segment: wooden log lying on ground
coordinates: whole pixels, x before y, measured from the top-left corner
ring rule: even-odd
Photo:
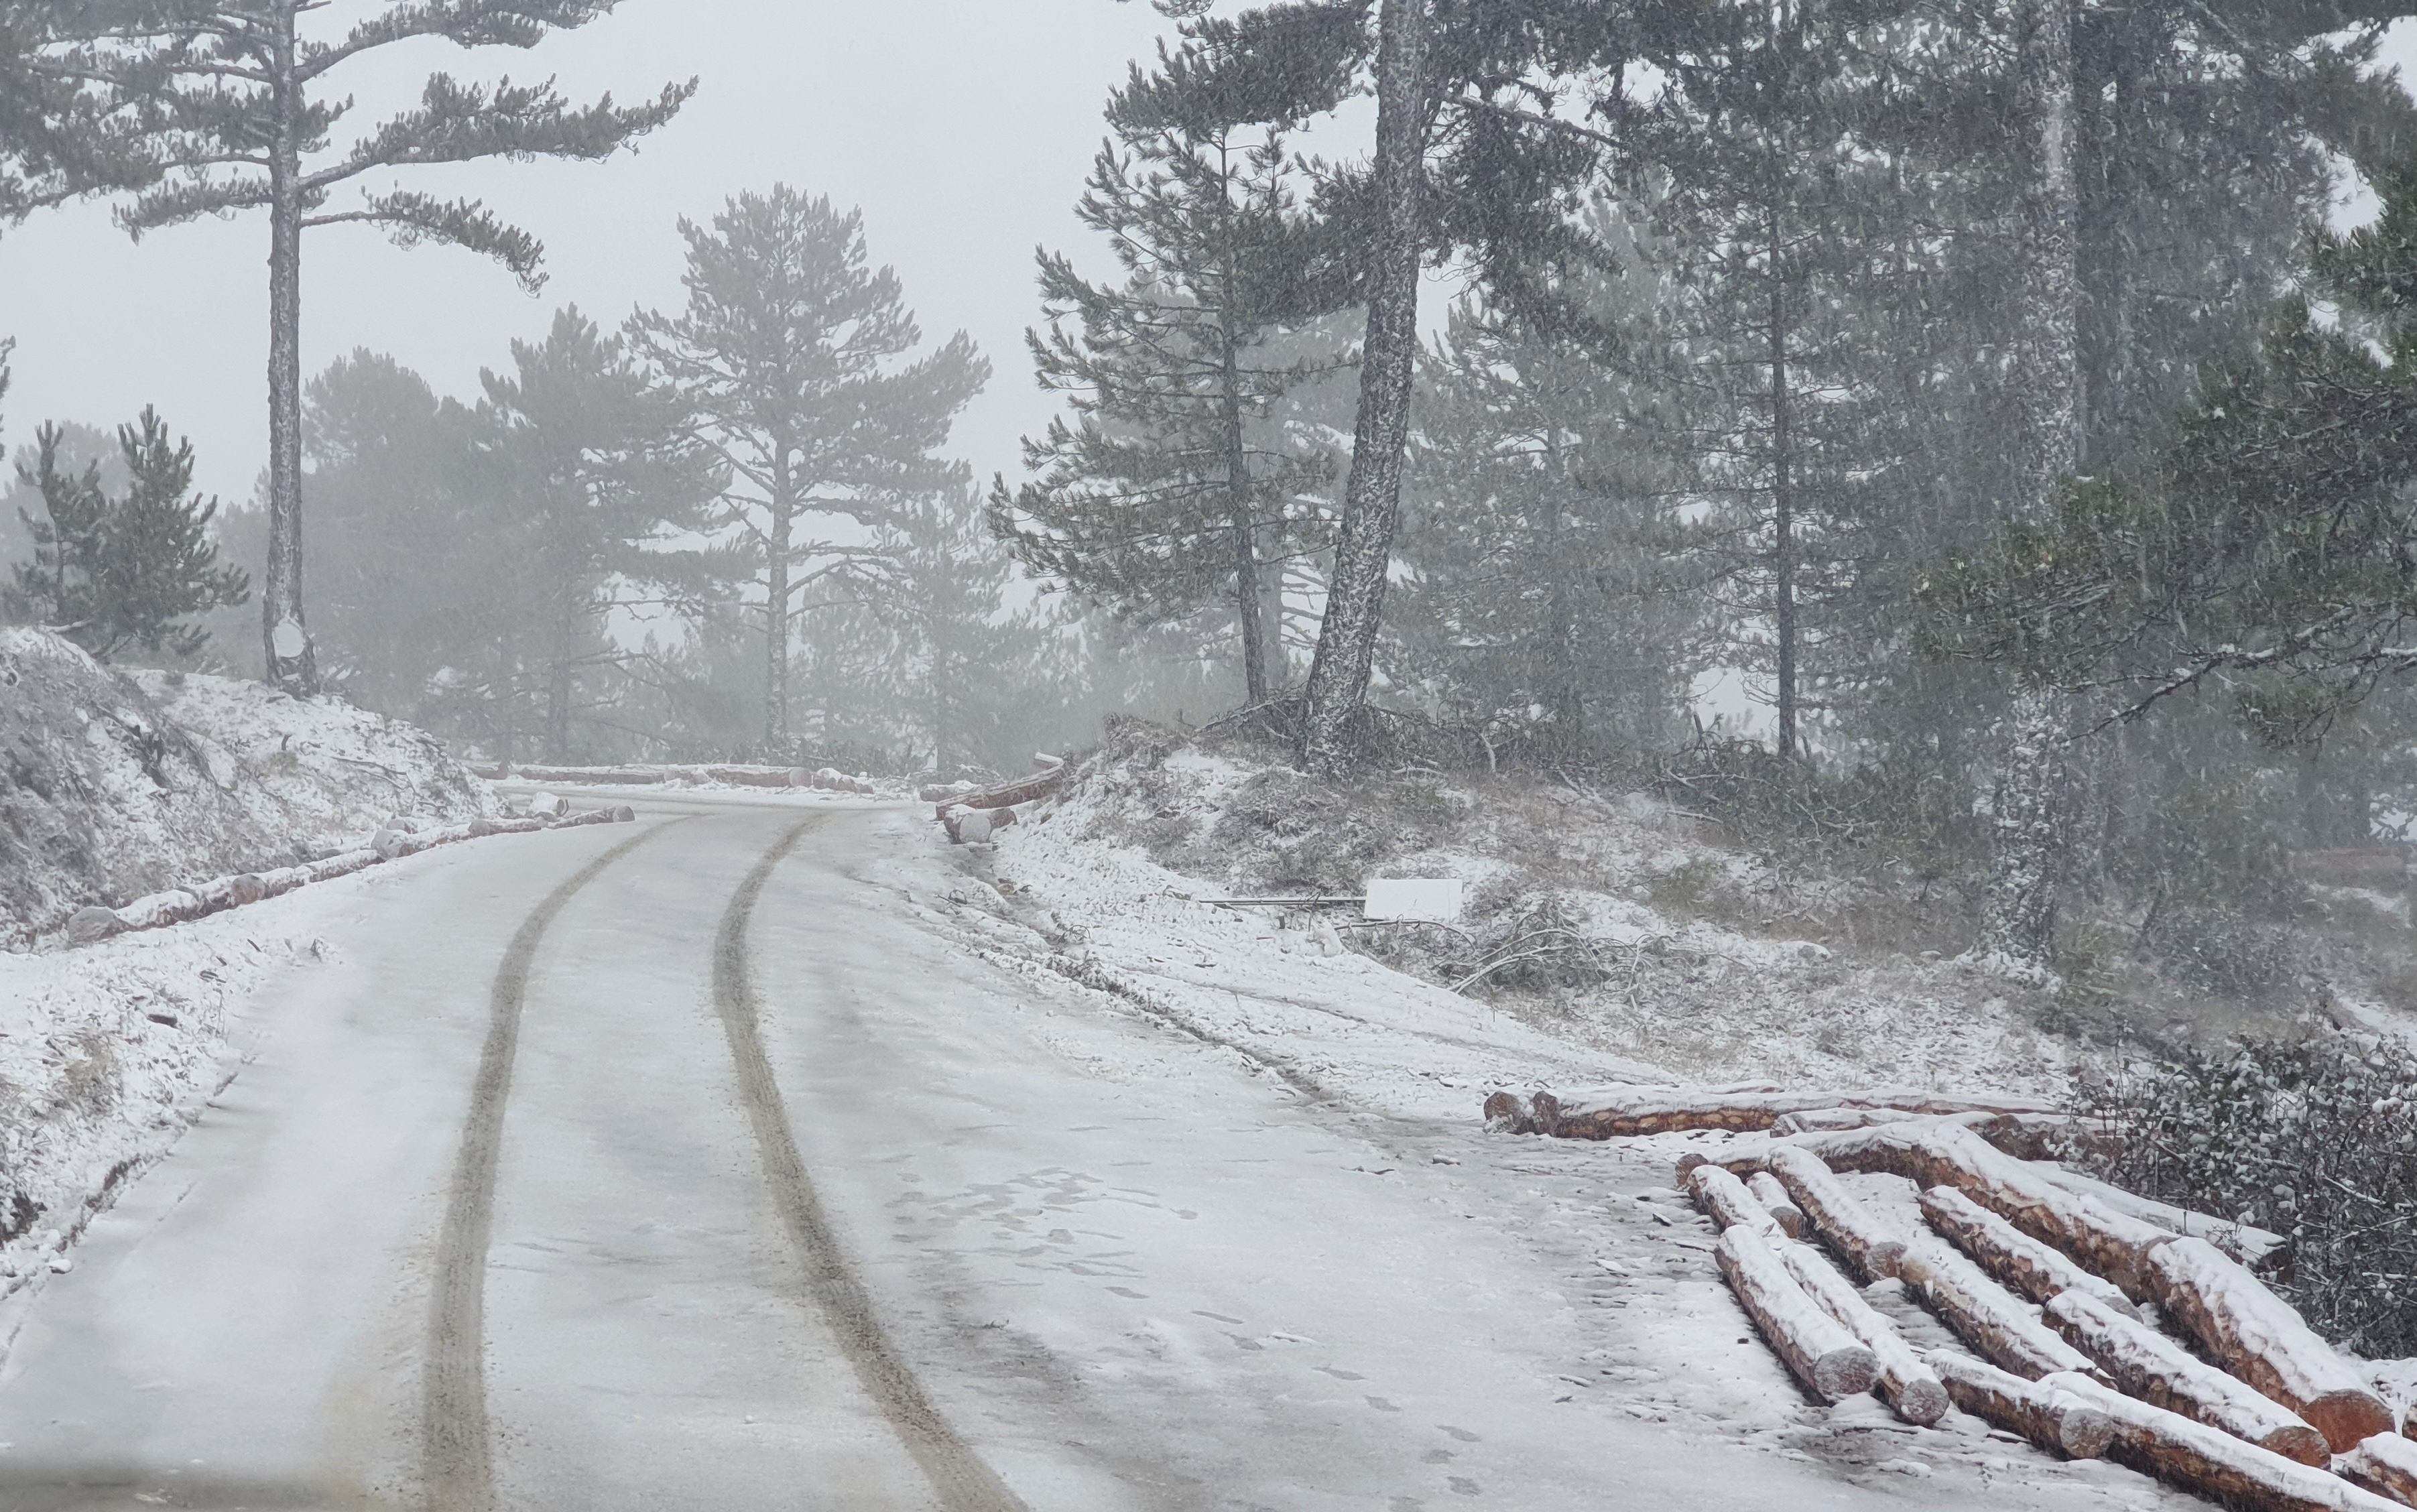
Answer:
[[[1801,1239],[1807,1232],[1807,1220],[1777,1178],[1765,1170],[1753,1172],[1746,1178],[1747,1190],[1770,1213],[1789,1239]]]
[[[2232,1374],[2295,1412],[2323,1435],[2334,1452],[2345,1453],[2374,1434],[2394,1430],[2395,1417],[2356,1368],[2310,1329],[2299,1314],[2242,1266],[2201,1239],[2175,1237],[2149,1256],[2149,1277],[2156,1302]]]
[[[1939,1349],[1925,1355],[1925,1361],[1958,1407],[2001,1429],[2018,1434],[2046,1450],[2074,1459],[2093,1459],[2105,1455],[2114,1437],[2115,1425],[2108,1415],[2090,1401],[2071,1392],[2010,1374],[1952,1350]]]
[[[2333,1470],[2364,1489],[2411,1506],[2417,1506],[2417,1443],[2395,1432],[2374,1435],[2334,1461]]]
[[[1523,1096],[1504,1090],[1498,1090],[1488,1095],[1482,1109],[1483,1123],[1489,1131],[1506,1133],[1532,1133],[1536,1131],[1528,1100]]]
[[[1801,1149],[1783,1147],[1771,1153],[1767,1171],[1781,1183],[1813,1230],[1852,1263],[1867,1282],[1896,1276],[1908,1238],[1877,1216],[1847,1191],[1822,1159]]]
[[[1738,1178],[1715,1166],[1702,1166],[1694,1172],[1692,1186],[1697,1202],[1721,1229],[1742,1228],[1771,1246],[1786,1243],[1786,1237],[1771,1213],[1756,1201]]]
[[[1004,809],[1045,796],[1063,782],[1068,768],[1060,765],[1008,781],[955,795],[935,805],[935,818],[945,818],[947,809],[958,806],[978,809]]]
[[[1874,1353],[1810,1300],[1771,1247],[1741,1226],[1724,1232],[1716,1248],[1716,1259],[1725,1278],[1766,1340],[1797,1377],[1828,1401],[1835,1401],[1871,1390],[1880,1369]]]
[[[2253,1226],[2242,1225],[2151,1199],[2056,1165],[2042,1163],[2035,1170],[2042,1178],[2077,1195],[2090,1197],[2110,1209],[2172,1233],[2203,1238],[2227,1255],[2255,1268],[2286,1243],[2283,1235]]]
[[[1560,1116],[1553,1131],[1557,1137],[1595,1140],[1700,1129],[1748,1132],[1769,1129],[1784,1115],[1839,1108],[1900,1111],[1909,1115],[1974,1112],[2048,1112],[2047,1106],[2029,1099],[1943,1095],[1920,1089],[1890,1088],[1838,1092],[1746,1093],[1621,1087],[1556,1096]]]
[[[1774,1134],[1784,1135],[1852,1129],[1910,1120],[1925,1115],[1895,1109],[1878,1108],[1830,1107],[1784,1113],[1775,1119],[1771,1126]]]
[[[2322,1435],[2290,1411],[2229,1375],[2196,1358],[2176,1342],[2143,1323],[2113,1311],[2095,1297],[2071,1290],[2050,1300],[2044,1309],[2047,1323],[2095,1362],[2120,1389],[2149,1403],[2183,1415],[2303,1464],[2325,1467],[2332,1455]]]
[[[2106,1415],[2115,1427],[2107,1456],[2142,1473],[2247,1512],[2403,1512],[2397,1505],[2327,1471],[2290,1459],[2218,1429],[2079,1377],[2056,1376],[2040,1382],[2084,1400]]]
[[[2056,1247],[2136,1297],[2148,1295],[2143,1267],[2148,1254],[2175,1236],[2047,1181],[2039,1168],[1996,1150],[1970,1130],[1933,1121],[1822,1136],[1821,1156],[1837,1171],[1885,1171],[1912,1179],[1921,1187],[1948,1186],[2007,1219],[2017,1229]]]
[[[2136,1306],[2113,1284],[2083,1269],[2059,1250],[2014,1229],[2009,1221],[1983,1208],[1953,1187],[1935,1187],[1923,1190],[1920,1204],[1932,1226],[1973,1259],[1996,1279],[2032,1302],[2043,1303],[2066,1291],[2080,1291],[2126,1317],[2139,1318]]]
[[[2060,1371],[2092,1372],[2098,1367],[2038,1321],[2027,1307],[1961,1254],[1933,1235],[1917,1236],[1900,1261],[1900,1274],[1909,1289],[1976,1352],[2009,1372],[2030,1380]]]
[[[1943,1385],[1889,1320],[1876,1311],[1829,1261],[1804,1244],[1784,1243],[1776,1247],[1782,1262],[1808,1296],[1874,1354],[1879,1368],[1877,1389],[1900,1417],[1918,1426],[1930,1426],[1943,1417],[1952,1404]]]

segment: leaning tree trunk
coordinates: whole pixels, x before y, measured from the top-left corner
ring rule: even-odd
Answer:
[[[1771,415],[1773,552],[1773,619],[1775,648],[1776,740],[1778,754],[1784,759],[1797,756],[1800,747],[1800,714],[1798,683],[1799,636],[1796,594],[1797,550],[1786,296],[1786,288],[1778,265],[1781,254],[1778,216],[1771,216],[1771,282],[1770,318],[1770,370]]]
[[[262,587],[265,677],[270,684],[294,696],[312,696],[320,690],[315,654],[305,626],[302,594],[301,495],[302,481],[301,385],[299,342],[301,233],[304,211],[298,132],[301,85],[296,75],[293,7],[281,6],[272,30],[271,83],[276,128],[268,153],[271,187],[270,317],[268,374],[269,414],[269,539]]]
[[[1349,764],[1349,736],[1366,697],[1397,521],[1416,351],[1427,81],[1428,0],[1383,0],[1377,71],[1378,112],[1375,173],[1379,217],[1368,261],[1369,309],[1354,444],[1327,604],[1311,669],[1298,757],[1303,770],[1337,776]]]
[[[2078,344],[2077,191],[2072,137],[2075,109],[2072,0],[2032,0],[2026,9],[2018,65],[2023,117],[2031,134],[2036,178],[2024,204],[2024,249],[2015,399],[2022,430],[2016,509],[2029,519],[2045,520],[2060,482],[2079,465],[2083,414]],[[2074,718],[2071,697],[2037,682],[2026,681],[2007,716],[2001,764],[1992,807],[1995,849],[1977,955],[2021,969],[2044,971],[2050,958],[2060,881],[2066,864],[2074,788],[2069,748]]]

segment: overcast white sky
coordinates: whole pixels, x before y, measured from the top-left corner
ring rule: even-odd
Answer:
[[[616,13],[527,53],[418,43],[355,63],[338,85],[360,99],[356,125],[412,98],[428,71],[558,77],[567,95],[649,96],[666,81],[698,75],[703,87],[681,116],[630,155],[604,164],[498,163],[432,169],[398,180],[433,193],[484,197],[546,242],[551,282],[532,300],[501,267],[450,248],[393,249],[373,230],[347,225],[311,232],[305,247],[304,364],[310,373],[357,345],[393,354],[445,392],[473,396],[480,367],[507,367],[510,339],[539,337],[563,302],[616,325],[635,304],[675,309],[681,300],[679,216],[707,220],[733,192],[783,181],[863,209],[873,259],[895,265],[928,340],[968,330],[997,370],[989,392],[966,413],[954,446],[982,476],[1020,466],[1015,442],[1051,412],[1032,382],[1020,334],[1035,314],[1032,250],[1037,242],[1071,248],[1089,239],[1070,212],[1100,138],[1103,98],[1167,24],[1139,0],[627,0]],[[0,235],[0,337],[16,336],[15,386],[0,416],[0,442],[12,451],[49,417],[114,425],[151,403],[196,442],[205,490],[247,499],[266,455],[266,223],[258,215],[169,229],[132,246],[98,204],[43,215]],[[319,18],[331,33],[382,5],[340,0]]]
[[[967,329],[997,370],[959,428],[954,447],[981,476],[1018,469],[1017,437],[1041,427],[1053,404],[1033,386],[1020,336],[1035,313],[1031,254],[1036,242],[1102,256],[1071,211],[1101,134],[1102,99],[1167,23],[1138,0],[627,0],[617,13],[528,53],[418,43],[358,62],[338,83],[361,101],[356,126],[412,98],[431,69],[527,78],[554,72],[575,98],[608,88],[626,99],[695,74],[703,88],[684,114],[630,156],[601,165],[495,163],[423,171],[403,181],[433,193],[484,197],[545,240],[552,280],[539,298],[524,296],[502,268],[452,249],[395,249],[367,227],[316,230],[305,249],[305,371],[357,346],[391,353],[446,392],[473,397],[479,368],[506,366],[510,339],[540,336],[556,306],[570,301],[614,325],[636,304],[672,308],[680,302],[678,216],[707,219],[732,192],[783,181],[863,209],[873,258],[894,265],[929,340]],[[0,445],[14,449],[49,417],[114,425],[152,402],[197,444],[205,490],[248,499],[265,455],[265,224],[257,215],[172,229],[132,246],[97,204],[41,216],[0,237],[0,335],[17,337],[16,386],[0,418]],[[338,0],[319,19],[332,32],[381,4]],[[2403,27],[2390,52],[2411,73],[2417,33]]]

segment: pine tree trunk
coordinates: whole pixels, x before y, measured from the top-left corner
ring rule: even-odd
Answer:
[[[2078,343],[2077,194],[2072,135],[2075,117],[2073,0],[2031,0],[2025,12],[2019,61],[2022,114],[2032,135],[2035,179],[2024,206],[2024,254],[2015,397],[2022,431],[2015,508],[2032,520],[2047,517],[2060,481],[2080,464],[2082,408]],[[1977,955],[2021,969],[2044,970],[2051,958],[2059,885],[2067,862],[2073,789],[2069,754],[2073,701],[2056,689],[2030,683],[2018,690],[2006,719],[2003,757],[1991,812],[1995,849]]]
[[[1223,445],[1228,498],[1230,537],[1236,574],[1236,598],[1248,703],[1256,707],[1269,697],[1259,575],[1253,532],[1252,495],[1242,419],[1239,354],[1232,325],[1233,280],[1229,265],[1225,280],[1225,310],[1222,321]]]
[[[1775,214],[1771,223],[1771,286],[1770,318],[1770,364],[1772,441],[1774,615],[1777,750],[1782,759],[1793,758],[1799,751],[1798,636],[1795,573],[1797,559],[1794,507],[1785,286],[1779,276],[1779,229]]]
[[[1547,700],[1565,748],[1573,755],[1584,739],[1584,699],[1578,672],[1576,647],[1578,628],[1571,585],[1573,572],[1584,570],[1584,564],[1573,559],[1564,540],[1568,491],[1573,487],[1558,428],[1549,430],[1545,529],[1547,590],[1546,615]]]
[[[782,460],[776,466],[770,507],[771,518],[767,552],[768,580],[765,716],[765,753],[768,760],[783,760],[790,751],[789,703],[790,557],[794,507],[783,444]]]
[[[269,379],[269,550],[261,584],[266,681],[295,696],[313,696],[320,690],[314,652],[305,626],[302,594],[301,491],[300,254],[303,214],[298,137],[302,85],[296,80],[295,3],[280,0],[270,23],[276,135],[269,147],[271,196]]]
[[[1338,776],[1350,764],[1350,735],[1366,697],[1396,526],[1417,345],[1418,288],[1423,252],[1420,230],[1427,113],[1426,57],[1430,0],[1382,0],[1377,72],[1378,113],[1375,169],[1379,221],[1368,260],[1369,307],[1354,444],[1326,610],[1309,677],[1298,760],[1305,771]]]

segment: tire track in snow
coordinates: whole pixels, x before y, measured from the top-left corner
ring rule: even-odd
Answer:
[[[889,1345],[863,1291],[850,1273],[846,1258],[801,1159],[760,1032],[760,1005],[751,970],[747,936],[754,907],[770,872],[825,816],[798,821],[761,859],[734,896],[718,929],[713,963],[713,995],[735,1064],[739,1089],[775,1205],[811,1292],[868,1394],[874,1399],[949,1512],[1029,1512],[1026,1504],[964,1441],[933,1405],[911,1370]]]
[[[422,1409],[424,1504],[428,1512],[493,1512],[493,1465],[484,1382],[484,1284],[503,1122],[533,960],[547,929],[571,899],[628,853],[682,819],[650,826],[597,856],[551,892],[520,926],[508,947],[492,988],[490,1018],[439,1237],[423,1363]]]

